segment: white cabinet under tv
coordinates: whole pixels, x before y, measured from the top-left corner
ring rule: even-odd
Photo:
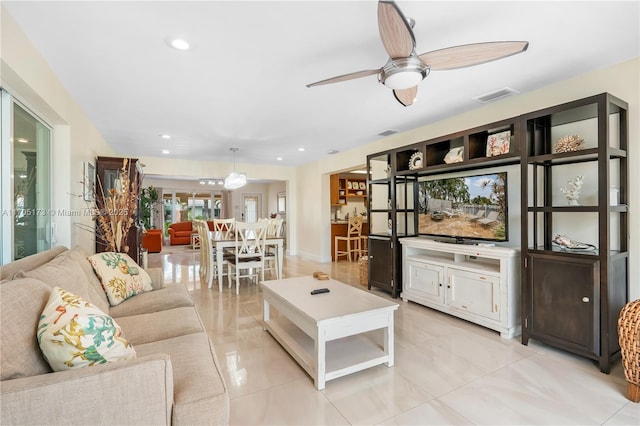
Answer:
[[[423,237],[401,238],[403,261],[403,284],[401,296],[404,302],[412,301],[500,332],[502,337],[511,338],[521,333],[520,314],[520,289],[519,250],[510,247],[473,245],[439,242]]]

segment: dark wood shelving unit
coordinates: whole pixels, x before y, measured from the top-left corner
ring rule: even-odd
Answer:
[[[96,198],[96,207],[100,209],[104,208],[104,198],[110,189],[114,188],[114,184],[119,178],[122,172],[124,158],[114,157],[103,157],[101,156],[96,158],[96,169],[97,189],[95,194]],[[134,216],[134,221],[129,231],[127,238],[127,244],[129,248],[127,254],[140,265],[142,265],[142,254],[141,250],[142,236],[142,227],[140,223],[140,207],[138,202],[137,210]],[[140,194],[142,178],[142,170],[137,158],[129,158],[128,169],[128,177],[132,188],[135,184],[138,190],[137,199],[140,200]],[[96,238],[96,253],[104,252],[108,250],[108,245]]]
[[[399,242],[401,238],[418,236],[418,221],[416,205],[418,178],[422,176],[493,167],[500,164],[516,164],[519,160],[519,150],[512,142],[509,152],[503,155],[486,157],[487,139],[490,135],[508,130],[512,133],[511,140],[513,141],[518,124],[517,117],[411,145],[374,154],[367,156],[367,167],[369,171],[367,182],[368,199],[367,210],[370,223],[369,250],[369,289],[373,286],[388,290],[395,299],[402,290],[402,265],[401,248]],[[460,146],[463,150],[463,158],[461,162],[446,164],[444,158],[451,150]],[[422,168],[411,170],[408,164],[412,156],[418,152],[422,153]],[[390,227],[385,226],[379,227],[380,222],[388,223]],[[474,158],[469,158],[469,152],[473,153]],[[384,198],[380,205],[380,197]],[[400,201],[406,204],[400,206]]]
[[[368,177],[367,182],[370,235],[369,285],[387,289],[395,297],[401,293],[402,265],[398,241],[403,237],[417,235],[417,214],[408,206],[401,208],[397,204],[403,183],[413,182],[413,188],[420,177],[521,163],[521,237],[522,343],[526,345],[531,338],[589,358],[597,362],[602,372],[609,373],[612,361],[620,354],[617,339],[617,315],[628,298],[628,141],[627,104],[607,93],[598,95],[451,134],[367,156]],[[566,175],[572,167],[589,168],[589,176],[596,176],[597,195],[587,200],[585,205],[574,206],[562,205],[557,201],[560,184],[552,179]],[[595,250],[575,252],[562,250],[553,244],[554,231],[567,218],[594,233]],[[568,136],[580,131],[586,141],[579,151],[556,152],[555,147],[559,135]],[[487,156],[488,137],[510,131],[508,150],[500,155]],[[451,150],[459,147],[463,149],[462,161],[448,164],[443,160]],[[423,152],[422,169],[409,169],[409,160],[415,152]],[[609,205],[611,183],[619,187],[619,202]],[[391,226],[377,233],[375,226],[383,221]],[[506,135],[499,136],[504,148]],[[377,204],[379,197],[389,204]],[[397,229],[401,222],[405,229]]]
[[[605,93],[528,114],[522,116],[522,125],[525,130],[521,172],[522,211],[527,213],[522,216],[522,343],[526,345],[531,338],[597,361],[602,372],[609,373],[612,361],[618,356],[620,351],[617,334],[617,315],[628,299],[628,224],[627,189],[628,185],[627,140],[627,103]],[[564,206],[554,205],[559,189],[553,177],[563,169],[578,164],[597,177],[596,204],[583,206]],[[575,214],[590,214],[588,221],[582,218],[580,227],[597,229],[597,241],[590,242],[598,249],[588,251],[564,250],[553,243],[554,236]],[[558,136],[568,136],[577,132],[586,140],[584,149],[568,152],[554,152]],[[610,203],[610,182],[616,182],[619,188],[620,199],[616,206]]]

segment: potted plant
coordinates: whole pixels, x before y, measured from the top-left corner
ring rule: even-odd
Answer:
[[[154,214],[158,214],[157,207],[159,200],[159,195],[157,189],[152,186],[147,187],[149,188],[144,188],[141,190],[140,201],[140,206],[141,212],[140,219],[144,230],[151,229],[155,228],[153,218],[154,218]]]

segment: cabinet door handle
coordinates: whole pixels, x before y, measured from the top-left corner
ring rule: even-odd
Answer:
[[[587,303],[591,300],[590,299],[589,297],[583,297],[582,300],[582,302]]]

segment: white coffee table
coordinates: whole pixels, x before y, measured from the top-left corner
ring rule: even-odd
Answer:
[[[354,287],[332,280],[318,280],[312,277],[299,277],[261,282],[264,300],[264,327],[313,378],[316,388],[320,390],[324,389],[326,381],[347,375],[383,363],[390,367],[394,365],[394,311],[398,308],[398,304]],[[377,342],[365,333],[376,329],[384,329],[383,342]],[[327,287],[330,293],[311,295],[312,289]],[[271,307],[281,314],[271,316]]]

